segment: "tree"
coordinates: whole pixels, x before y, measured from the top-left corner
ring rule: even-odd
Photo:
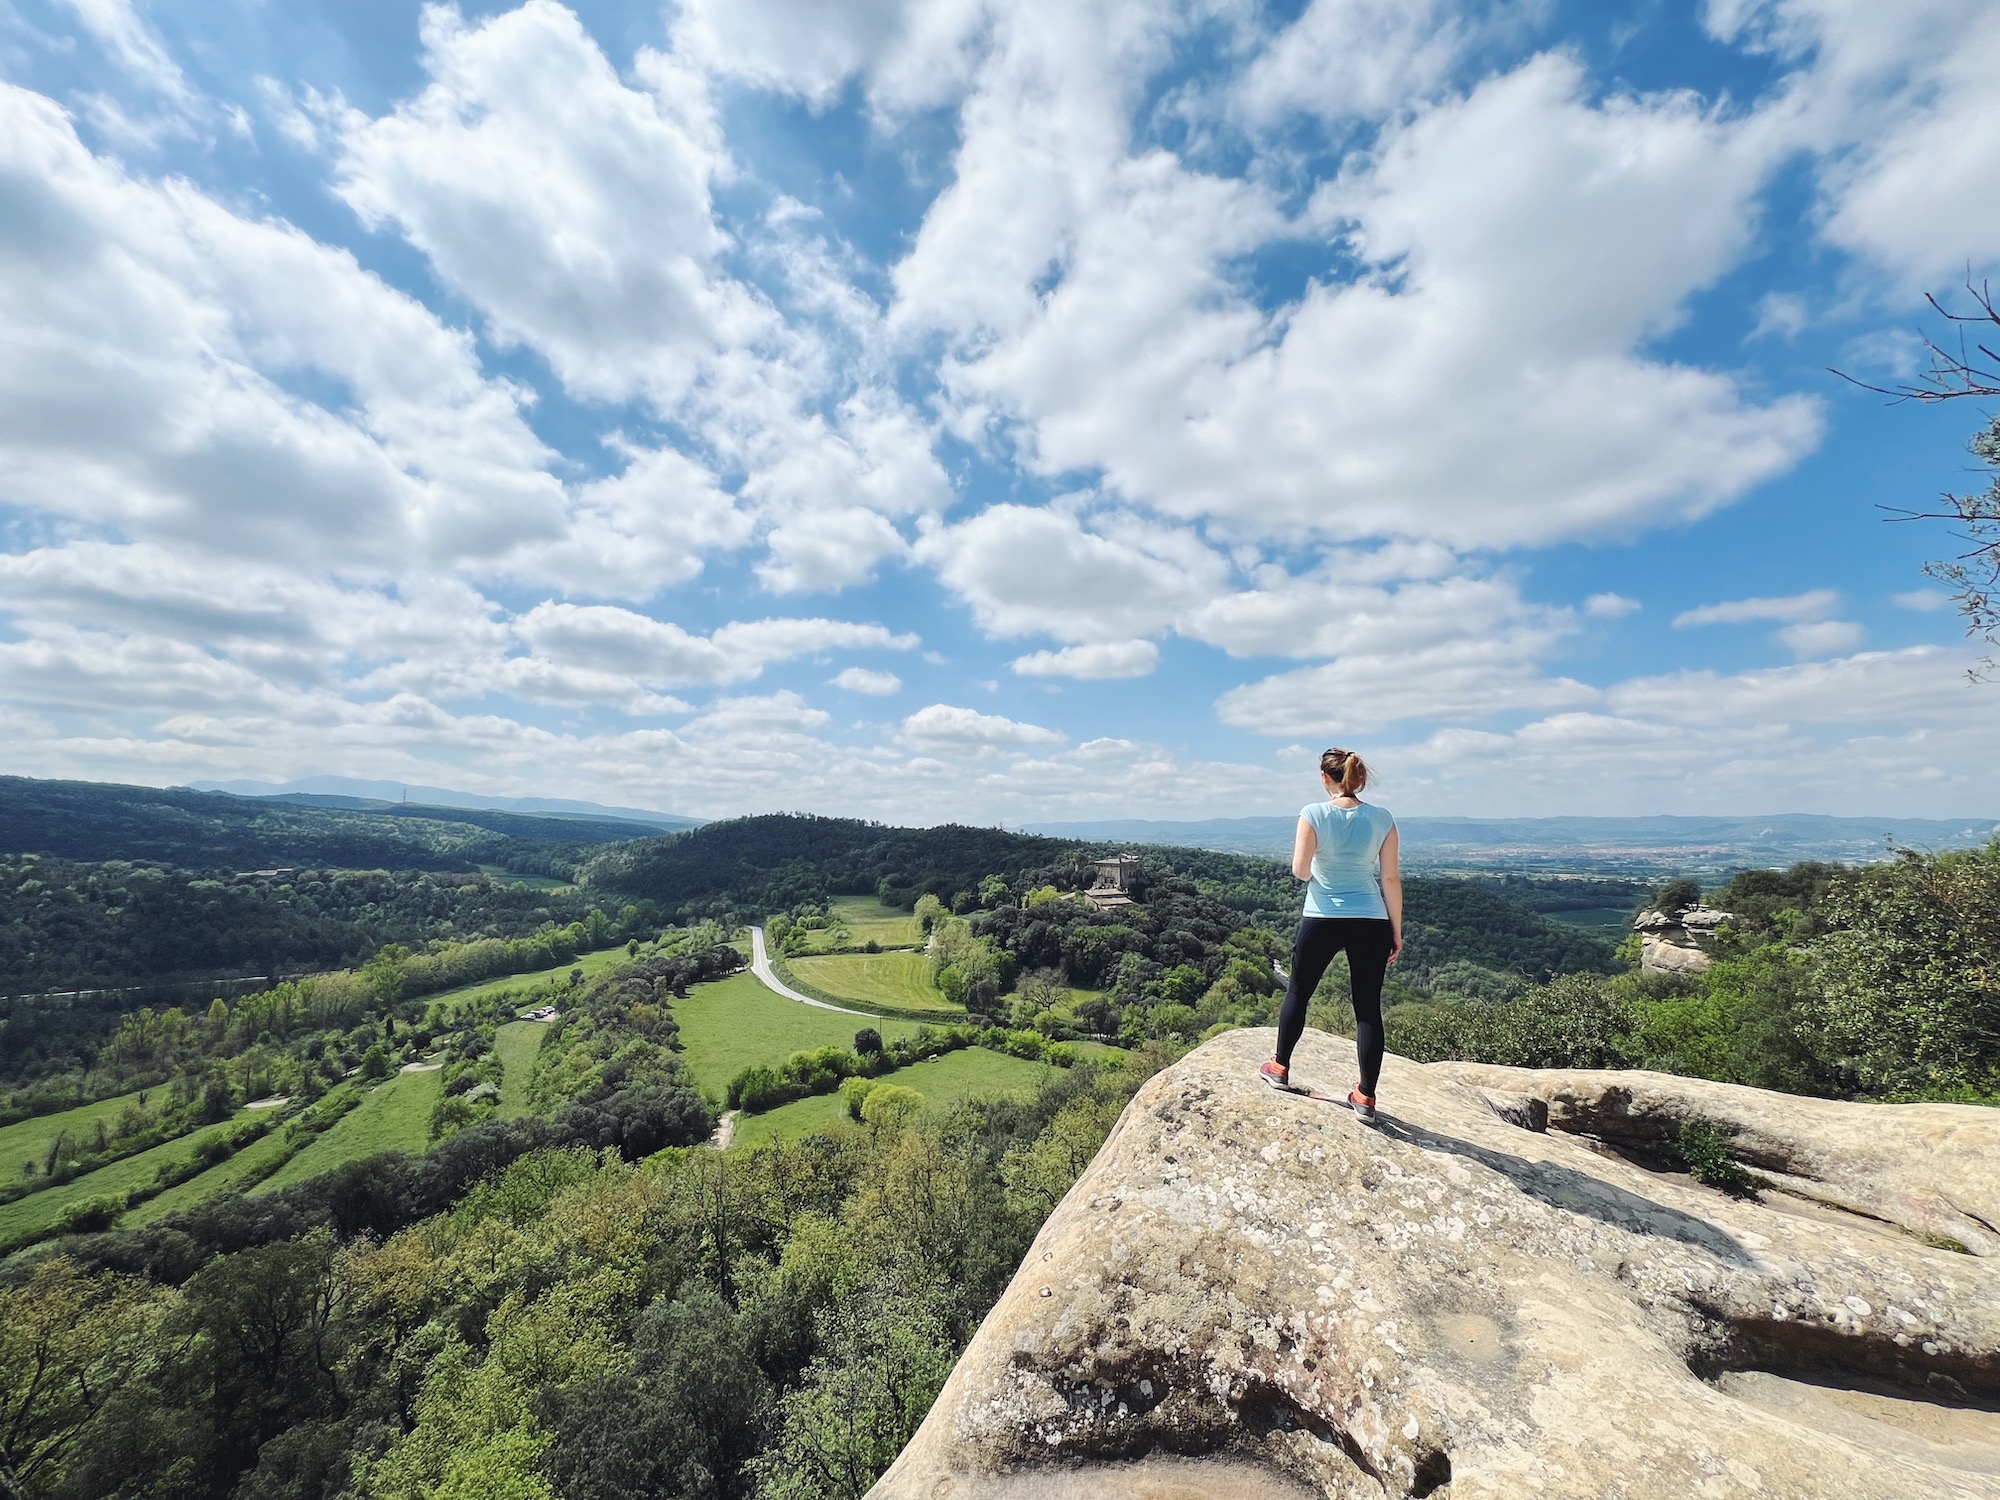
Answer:
[[[1657,890],[1653,899],[1653,906],[1664,915],[1676,919],[1689,909],[1700,904],[1702,896],[1701,886],[1694,880],[1686,876],[1665,881]]]
[[[1871,1089],[1906,1094],[1967,1093],[1986,1096],[2000,1091],[2000,844],[1999,839],[1983,848],[1928,856],[1904,850],[1896,860],[1859,870],[1836,890],[1828,902],[1832,932],[1816,946],[1825,1027],[1833,1043]]]
[[[364,1080],[377,1081],[387,1077],[390,1070],[388,1053],[381,1043],[377,1042],[369,1047],[360,1064],[360,1075]]]
[[[42,1262],[24,1284],[0,1291],[0,1490],[13,1497],[37,1492],[93,1418],[137,1373],[158,1310],[168,1298],[143,1282],[109,1273],[88,1276],[68,1258],[56,1257]]]
[[[361,968],[362,977],[378,1001],[384,1004],[392,1004],[403,996],[406,980],[405,969],[410,957],[410,950],[402,944],[391,944],[384,947]]]
[[[912,1436],[949,1374],[954,1353],[935,1298],[885,1288],[830,1310],[821,1329],[823,1353],[809,1365],[804,1383],[781,1399],[777,1440],[754,1461],[761,1495],[770,1500],[860,1500]]]
[[[667,1500],[716,1500],[744,1493],[743,1470],[754,1455],[771,1397],[769,1383],[753,1358],[740,1319],[717,1294],[702,1287],[655,1303],[637,1320],[629,1372],[567,1388],[545,1389],[540,1398],[542,1420],[556,1434],[543,1463],[566,1500]]]
[[[876,1056],[881,1054],[884,1046],[882,1036],[877,1028],[867,1027],[856,1032],[853,1041],[854,1052],[861,1056]]]
[[[1956,557],[1926,563],[1925,573],[1952,588],[1969,634],[2000,645],[2000,416],[1995,416],[1968,444],[1970,451],[1990,472],[1985,490],[1962,494],[1945,493],[1940,511],[1894,511],[1897,520],[1953,521],[1963,528],[1959,535],[1970,547]],[[1932,294],[1925,297],[1931,308],[1957,330],[1953,349],[1924,334],[1929,367],[1913,381],[1885,387],[1854,381],[1865,388],[1891,397],[1892,402],[1909,401],[1931,404],[1963,399],[2000,397],[2000,339],[2000,313],[1988,283],[1972,284],[1965,285],[1975,310],[1963,313],[1949,310]],[[2000,672],[2000,661],[1990,657],[1970,674],[1976,681]]]

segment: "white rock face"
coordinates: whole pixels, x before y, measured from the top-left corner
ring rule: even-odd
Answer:
[[[1641,1073],[1538,1072],[1390,1059],[1381,1089],[1382,1128],[1370,1131],[1341,1106],[1273,1092],[1252,1076],[1272,1034],[1253,1030],[1217,1038],[1150,1082],[1040,1236],[907,1450],[871,1494],[885,1500],[1165,1500],[1179,1496],[1472,1497],[1758,1497],[1762,1500],[1995,1499],[2000,1481],[2000,1112],[1969,1107],[1840,1105]],[[1791,1190],[1737,1201],[1666,1169],[1665,1143],[1691,1118],[1734,1129],[1741,1160]],[[1354,1074],[1350,1044],[1313,1032],[1295,1058],[1295,1075],[1343,1095]]]

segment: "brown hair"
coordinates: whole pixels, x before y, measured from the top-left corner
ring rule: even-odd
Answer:
[[[1334,748],[1324,751],[1320,759],[1320,770],[1323,775],[1332,779],[1340,795],[1357,796],[1367,785],[1369,778],[1368,768],[1359,755],[1344,749]]]

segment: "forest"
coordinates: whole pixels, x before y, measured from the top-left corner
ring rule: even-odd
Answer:
[[[8,1009],[0,1147],[0,1488],[36,1500],[345,1500],[429,1496],[572,1500],[857,1500],[905,1442],[1043,1219],[1089,1161],[1139,1083],[1208,1035],[1274,1018],[1297,888],[1279,865],[1206,851],[1148,849],[1130,907],[1105,912],[1079,899],[1100,849],[979,829],[897,830],[851,820],[770,817],[597,846],[569,886],[541,890],[474,872],[305,865],[270,849],[275,873],[242,880],[164,861],[6,850],[0,891],[16,964],[74,947],[71,972],[119,979],[247,966],[268,982],[198,1004],[138,993]],[[1406,951],[1387,992],[1390,1047],[1403,1055],[1537,1066],[1639,1066],[1830,1097],[2000,1101],[2000,842],[1980,851],[1741,872],[1706,892],[1689,880],[1619,895],[1674,906],[1704,899],[1733,913],[1705,974],[1641,975],[1633,941],[1558,916],[1607,904],[1608,886],[1538,878],[1408,881]],[[886,965],[955,1019],[939,1025],[885,997],[879,1018],[807,1011],[742,976],[745,920],[762,921],[780,963]],[[1312,1003],[1312,1025],[1349,1026],[1339,966]],[[814,1107],[816,1124],[729,1131]],[[929,1095],[914,1080],[950,1075],[976,1086]]]
[[[473,871],[483,862],[524,874],[569,874],[592,846],[657,833],[653,824],[420,805],[391,805],[368,810],[178,789],[160,789],[0,776],[0,853],[45,855],[72,861],[139,861],[199,871],[233,871],[274,866]]]

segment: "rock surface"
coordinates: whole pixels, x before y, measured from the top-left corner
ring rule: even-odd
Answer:
[[[1341,1106],[1273,1092],[1252,1077],[1272,1034],[1253,1030],[1215,1039],[1146,1085],[1084,1176],[1052,1216],[904,1454],[870,1494],[884,1500],[1121,1500],[1144,1496],[1722,1497],[1815,1500],[1932,1496],[1992,1500],[2000,1488],[2000,1112],[1967,1107],[1846,1105],[1640,1073],[1544,1072],[1388,1060],[1380,1130],[1368,1130]],[[1693,1118],[1734,1129],[1743,1161],[1778,1184],[1737,1200],[1660,1167],[1680,1122]],[[1312,1032],[1295,1058],[1295,1075],[1342,1095],[1354,1072],[1350,1045]]]
[[[1633,927],[1641,936],[1641,970],[1648,973],[1701,973],[1714,962],[1709,947],[1718,929],[1734,915],[1717,909],[1697,906],[1673,916],[1653,908],[1641,912],[1634,918]]]

